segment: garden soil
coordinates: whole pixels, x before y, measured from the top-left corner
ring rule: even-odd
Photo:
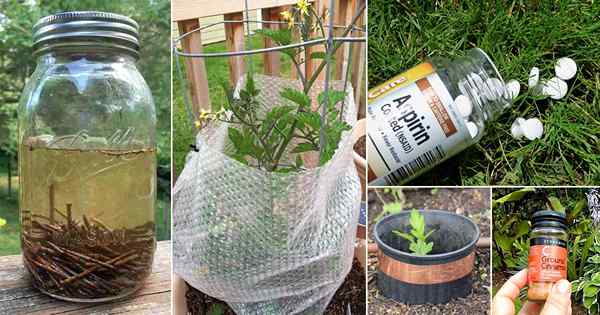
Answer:
[[[368,280],[369,290],[368,294],[369,314],[386,315],[400,314],[405,315],[437,315],[488,314],[490,307],[490,250],[478,248],[476,252],[476,258],[473,273],[473,292],[465,298],[454,299],[448,303],[436,305],[408,305],[399,303],[384,297],[377,290],[377,254],[369,254],[368,273]],[[490,237],[490,189],[403,189],[405,200],[404,209],[431,209],[452,211],[469,217],[477,223],[481,231],[481,237]],[[394,198],[383,190],[369,190],[369,231],[373,230],[374,219],[382,211],[383,201],[392,202]],[[370,238],[369,242],[374,243]]]

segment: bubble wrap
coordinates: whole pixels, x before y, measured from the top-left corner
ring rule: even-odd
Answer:
[[[218,123],[203,129],[197,136],[197,152],[192,151],[174,189],[174,222],[173,243],[174,271],[191,285],[207,294],[227,302],[237,314],[321,314],[351,268],[360,201],[359,179],[352,160],[351,131],[346,131],[333,158],[323,166],[299,172],[285,173],[268,172],[247,166],[227,156],[227,123]],[[259,99],[263,106],[282,105],[286,102],[279,97],[279,91],[286,86],[298,87],[298,82],[282,78],[255,75],[256,86],[262,90]],[[347,87],[348,95],[345,102],[344,119],[351,125],[355,124],[356,111],[351,87]],[[337,90],[343,89],[343,82],[332,82],[332,87]],[[312,99],[324,88],[315,84]]]

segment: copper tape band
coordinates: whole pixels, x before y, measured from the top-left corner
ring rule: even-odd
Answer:
[[[467,256],[458,260],[444,264],[430,265],[417,265],[401,262],[383,254],[383,252],[379,251],[379,270],[388,276],[405,283],[426,285],[429,284],[436,284],[445,283],[460,279],[471,273],[474,263],[474,253],[471,253]]]
[[[356,234],[357,238],[362,239],[366,239],[366,226],[364,225],[359,224],[357,228],[357,230]]]

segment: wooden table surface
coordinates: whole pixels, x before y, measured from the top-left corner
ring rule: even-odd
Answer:
[[[171,241],[162,241],[157,243],[157,248],[154,260],[152,273],[146,281],[144,287],[129,298],[119,301],[101,304],[92,304],[72,303],[54,299],[33,288],[30,283],[29,276],[23,265],[21,255],[0,257],[0,314],[86,314],[171,314]]]

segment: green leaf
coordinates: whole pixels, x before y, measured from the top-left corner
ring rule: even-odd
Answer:
[[[235,128],[233,127],[229,127],[228,130],[228,134],[229,138],[233,145],[237,148],[242,148],[244,145],[244,140],[241,132]]]
[[[595,297],[600,289],[598,286],[594,286],[593,284],[589,284],[584,287],[583,292],[585,297]]]
[[[0,227],[1,227],[7,224],[7,221],[5,219],[1,218],[0,219]]]
[[[547,198],[548,199],[553,210],[560,212],[565,213],[565,209],[558,198],[551,196]]]
[[[403,210],[402,205],[403,204],[397,203],[388,203],[383,206],[383,213],[384,211],[385,215],[389,215],[399,213]]]
[[[532,188],[528,187],[529,188],[524,188],[510,193],[496,200],[493,200],[492,204],[493,208],[495,208],[502,205],[507,202],[516,201],[520,200],[526,196],[529,192],[534,192],[536,188]]]
[[[493,237],[494,242],[506,253],[510,253],[512,248],[512,245],[514,241],[515,240],[502,233],[495,232]]]
[[[301,157],[300,155],[296,155],[296,159],[295,164],[296,168],[299,169],[303,167],[304,163],[304,162]]]
[[[310,59],[319,60],[324,60],[324,62],[328,63],[332,63],[336,61],[335,55],[328,55],[326,52],[322,51],[319,51],[311,53],[310,58]]]
[[[584,297],[583,302],[585,308],[590,309],[593,305],[597,303],[596,301],[596,297]]]
[[[207,315],[223,315],[225,311],[224,307],[220,304],[212,304],[209,311]]]
[[[266,135],[266,134],[274,131],[273,124],[279,123],[280,130],[282,129],[280,125],[288,123],[291,121],[290,117],[294,112],[296,108],[295,106],[278,106],[273,108],[266,114],[264,119],[261,124],[260,131],[261,129],[261,134]]]
[[[307,95],[300,91],[287,87],[280,92],[280,96],[293,102],[297,104],[302,108],[310,108],[310,99]]]
[[[521,238],[520,237],[528,234],[530,229],[530,226],[528,221],[523,220],[518,223],[516,230],[516,235],[514,236],[514,240],[515,239]]]
[[[424,234],[425,227],[425,223],[424,216],[420,214],[417,210],[412,210],[411,212],[409,221],[412,228],[417,234],[422,235]]]
[[[578,216],[581,211],[587,204],[587,203],[586,199],[580,199],[573,208],[573,210],[571,210],[568,217],[569,217],[569,221],[571,221]]]
[[[420,239],[417,240],[417,241],[410,244],[409,248],[413,253],[417,255],[424,256],[428,254],[432,250],[433,246],[433,242],[426,243],[426,242]]]
[[[343,91],[331,90],[330,89],[327,93],[328,99],[329,100],[328,104],[330,108],[334,108],[336,104],[344,100],[346,96],[347,93]],[[317,99],[319,104],[323,104],[325,100],[325,92],[321,92],[318,96]]]
[[[397,235],[403,238],[412,243],[413,242],[415,241],[415,237],[409,234],[405,233],[395,230],[392,231],[392,232]]]
[[[435,229],[433,229],[429,231],[424,237],[424,239],[427,239],[434,231],[435,233]]]
[[[318,147],[316,147],[311,143],[306,142],[304,143],[300,143],[290,152],[293,153],[301,153],[305,152],[314,151],[318,150]]]
[[[298,121],[302,124],[308,126],[314,130],[319,130],[320,128],[320,117],[319,113],[315,112],[302,112],[297,115],[297,117]]]
[[[269,28],[265,28],[261,29],[256,29],[254,32],[264,37],[268,38],[272,40],[279,45],[282,46],[291,44],[293,40],[292,31],[290,28],[273,29]]]

